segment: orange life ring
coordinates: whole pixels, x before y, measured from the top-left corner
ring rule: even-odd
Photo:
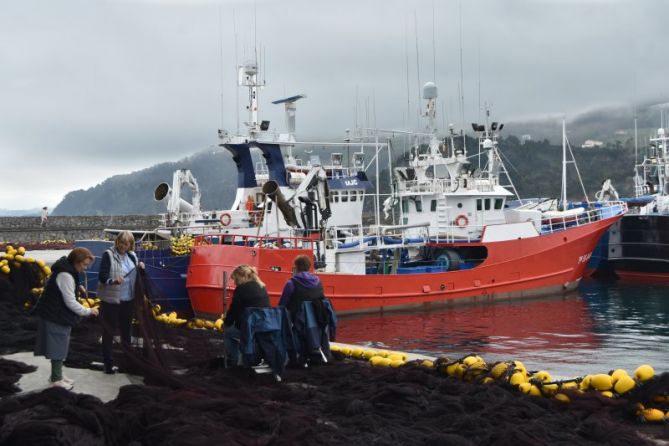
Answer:
[[[231,222],[231,215],[228,213],[223,213],[220,218],[220,221],[223,226],[228,226]]]
[[[454,224],[459,227],[463,227],[468,225],[469,221],[466,215],[462,214],[456,217],[454,221]]]

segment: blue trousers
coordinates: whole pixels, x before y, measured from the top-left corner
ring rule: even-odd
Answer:
[[[233,366],[239,364],[240,354],[240,339],[241,333],[239,329],[233,325],[224,327],[224,342],[228,357]]]

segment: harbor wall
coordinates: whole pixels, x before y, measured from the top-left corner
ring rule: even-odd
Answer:
[[[117,215],[113,216],[49,216],[47,226],[40,227],[40,217],[0,217],[0,243],[11,243],[26,242],[37,243],[49,240],[63,240],[72,241],[80,239],[92,239],[103,238],[105,229],[144,230],[156,228],[160,223],[160,217],[156,215]]]

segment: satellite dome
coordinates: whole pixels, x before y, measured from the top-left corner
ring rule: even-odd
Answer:
[[[493,148],[493,144],[491,140],[488,138],[483,141],[483,148],[486,149],[491,149]]]
[[[658,136],[664,136],[665,134],[665,129],[663,128],[659,128],[657,132],[658,134]]]
[[[438,95],[437,85],[433,82],[428,82],[424,84],[423,89],[423,99],[436,99]]]
[[[243,69],[245,74],[251,76],[257,74],[258,70],[256,62],[251,60],[244,63]]]

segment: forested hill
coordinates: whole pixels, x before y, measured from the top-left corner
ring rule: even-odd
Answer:
[[[514,135],[501,140],[500,149],[505,165],[521,197],[559,197],[561,185],[562,159],[562,146],[552,145],[546,140],[540,142],[529,141],[522,145]],[[601,189],[603,180],[610,179],[621,196],[631,196],[633,192],[633,170],[635,162],[634,147],[614,147],[610,147],[584,149],[579,147],[573,147],[572,152],[589,198],[593,200],[595,192]],[[570,163],[567,167],[567,191],[569,200],[583,200],[583,193],[576,172],[575,165]],[[477,160],[472,160],[472,164],[477,164]],[[475,147],[473,141],[469,147]]]
[[[154,188],[163,181],[171,185],[174,170],[180,168],[190,169],[198,181],[202,194],[202,209],[223,209],[229,207],[235,196],[237,174],[230,155],[225,151],[201,152],[177,162],[161,164],[129,174],[114,176],[89,189],[70,192],[54,210],[53,215],[111,215],[164,213],[166,203],[153,201]],[[562,145],[551,145],[548,140],[540,141],[526,141],[523,145],[515,135],[500,139],[500,149],[504,162],[521,197],[557,197],[560,193],[562,157]],[[632,192],[632,180],[634,161],[634,148],[626,145],[584,149],[576,146],[572,150],[589,196],[591,200],[605,179],[610,178],[621,195],[631,196]],[[573,164],[568,164],[568,196],[573,200],[584,199]],[[467,145],[470,157],[477,153],[476,140],[468,138]],[[388,182],[387,172],[382,172],[381,182]],[[478,166],[478,159],[474,157],[470,159],[474,166]],[[406,162],[399,153],[397,164]],[[482,165],[488,160],[483,156]]]
[[[162,163],[149,168],[127,174],[113,176],[93,187],[86,190],[79,190],[68,193],[53,211],[51,215],[110,215],[155,214],[166,212],[166,201],[156,202],[153,197],[154,190],[159,183],[166,182],[171,186],[173,173],[176,169],[190,169],[196,178],[202,193],[202,209],[222,209],[230,206],[234,198],[237,181],[236,169],[230,154],[225,151],[204,151],[176,162]]]

